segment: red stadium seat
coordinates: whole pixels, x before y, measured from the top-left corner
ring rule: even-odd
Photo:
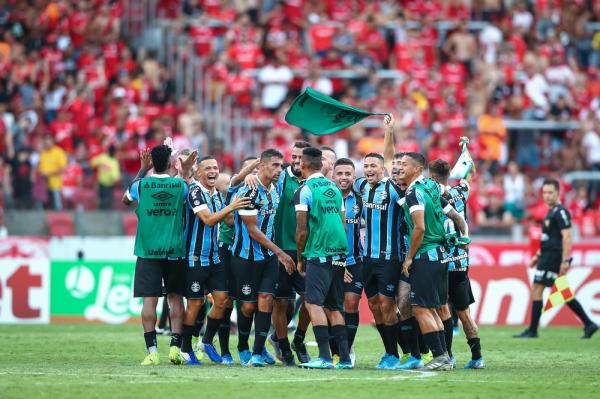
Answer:
[[[130,236],[135,236],[136,234],[138,222],[137,216],[134,213],[128,212],[124,213],[123,214],[123,230],[125,235]]]
[[[75,231],[74,224],[74,219],[72,214],[68,212],[46,212],[46,218],[48,226],[48,231],[50,236],[59,237],[69,236],[73,236]]]

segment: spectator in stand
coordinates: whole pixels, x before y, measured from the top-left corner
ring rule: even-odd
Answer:
[[[43,138],[42,150],[40,154],[38,169],[41,175],[45,178],[45,182],[48,193],[51,200],[51,205],[54,210],[63,210],[61,192],[63,184],[63,173],[68,163],[65,151],[56,144],[52,136],[48,135]]]
[[[309,86],[313,89],[318,91],[326,95],[331,96],[333,93],[333,85],[332,80],[326,77],[322,76],[321,72],[320,67],[317,61],[313,61],[310,66],[307,77],[304,81],[302,87],[303,90]]]
[[[18,209],[31,209],[33,205],[33,194],[32,196],[34,170],[31,161],[31,150],[27,147],[21,147],[13,159],[10,166],[12,187],[13,201],[14,206]]]
[[[71,155],[69,158],[69,162],[63,173],[62,197],[64,202],[64,209],[73,209],[79,204],[80,198],[78,198],[79,190],[83,185],[83,169],[82,165],[75,156]]]
[[[469,32],[467,21],[462,21],[459,25],[457,30],[449,36],[443,47],[443,51],[447,54],[449,58],[459,62],[463,64],[470,77],[473,75],[473,61],[475,60],[477,48],[477,42],[474,35]]]
[[[0,206],[0,239],[6,238],[8,235],[8,231],[5,225],[4,220],[4,210],[2,206]]]
[[[507,134],[505,125],[501,113],[501,103],[498,101],[491,101],[488,105],[488,110],[478,118],[477,125],[479,136],[479,140],[482,147],[480,154],[480,158],[483,162],[481,169],[483,173],[488,172],[492,174],[496,174],[500,165],[505,150]]]
[[[477,216],[477,225],[483,228],[487,228],[491,231],[497,229],[507,229],[511,227],[514,222],[511,214],[504,205],[504,194],[500,188],[492,186],[486,190],[487,203],[479,212]]]
[[[265,66],[261,68],[258,77],[258,81],[263,85],[262,90],[262,106],[272,111],[278,108],[287,96],[289,84],[292,80],[294,76],[292,71],[286,64],[285,56],[280,52],[276,52],[273,60]]]
[[[504,185],[504,205],[508,212],[510,212],[516,220],[521,220],[524,215],[524,201],[526,190],[526,185],[525,176],[520,171],[517,163],[513,161],[508,163],[507,172],[504,176],[503,187]]]
[[[115,157],[116,149],[114,145],[110,145],[107,152],[97,156],[91,160],[90,165],[97,170],[98,184],[99,208],[103,210],[109,210],[113,208],[114,190],[114,186],[120,179],[120,166],[118,161]]]

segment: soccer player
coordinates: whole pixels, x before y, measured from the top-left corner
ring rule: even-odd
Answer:
[[[444,227],[445,214],[457,221],[462,220],[450,205],[442,202],[440,185],[430,179],[425,179],[422,175],[425,165],[425,160],[422,154],[408,152],[401,158],[398,177],[408,186],[403,207],[410,234],[410,242],[407,256],[403,264],[403,274],[410,277],[412,314],[416,317],[425,341],[435,357],[423,367],[427,370],[451,370],[452,365],[446,351],[443,323],[438,315],[437,310],[447,303],[447,265],[441,262],[445,257],[446,233]],[[458,226],[463,233],[466,229],[464,219]]]
[[[468,250],[464,249],[459,246],[454,246],[452,250],[448,255],[448,293],[449,299],[462,323],[466,338],[472,353],[472,358],[464,368],[471,369],[485,369],[485,362],[481,352],[481,346],[478,334],[478,328],[470,313],[469,306],[474,303],[474,299],[468,275],[468,267],[469,263]],[[473,171],[463,180],[459,184],[451,187],[447,185],[451,168],[449,162],[439,159],[430,163],[429,170],[431,178],[446,188],[443,196],[454,209],[467,221],[466,206],[470,193],[470,185],[474,175]],[[455,368],[455,360],[452,353],[453,327],[454,325],[448,305],[441,307],[441,317],[444,325],[446,346],[452,362]],[[451,233],[457,231],[453,222],[449,221],[450,227],[445,230]]]
[[[343,315],[345,261],[347,250],[347,238],[344,226],[345,216],[342,194],[335,184],[321,173],[323,153],[317,148],[305,148],[302,154],[301,169],[306,181],[296,193],[295,200],[297,216],[296,241],[298,245],[297,265],[300,273],[304,273],[304,259],[306,259],[306,305],[309,312],[315,337],[319,347],[319,357],[311,362],[299,364],[301,368],[320,369],[330,369],[334,367],[330,353],[328,323],[329,322],[340,352],[340,360],[335,367],[339,369],[351,369],[352,365],[349,355],[347,332]]]
[[[361,217],[363,205],[361,196],[354,191],[353,187],[355,179],[355,165],[350,159],[342,158],[336,161],[334,168],[333,176],[337,187],[341,190],[344,201],[345,215],[345,220],[347,231],[347,239],[348,249],[345,260],[347,272],[352,276],[352,281],[344,284],[344,299],[345,321],[347,331],[348,345],[351,351],[351,357],[352,365],[355,366],[355,356],[353,353],[352,348],[359,324],[359,304],[363,289],[363,276],[362,253],[363,248],[360,235],[361,223]]]
[[[296,352],[299,363],[305,363],[310,361],[310,357],[304,343],[304,337],[310,321],[308,313],[304,305],[305,285],[305,278],[295,271],[291,274],[286,273],[284,266],[279,264],[279,279],[276,290],[273,311],[273,324],[275,331],[273,335],[268,338],[274,348],[277,356],[285,365],[291,366],[295,365],[292,347]],[[297,257],[297,247],[295,238],[296,222],[296,213],[294,207],[294,194],[301,184],[302,178],[300,167],[303,149],[310,147],[309,143],[302,141],[294,143],[291,155],[291,163],[280,175],[276,185],[280,197],[280,201],[275,218],[275,244],[284,250],[294,261]],[[291,347],[288,338],[288,332],[287,327],[293,316],[296,293],[300,295],[302,304],[300,309],[298,326]]]
[[[538,338],[538,327],[543,305],[543,292],[546,287],[551,287],[558,276],[566,274],[571,266],[572,259],[571,254],[572,240],[571,231],[572,227],[570,213],[559,201],[559,192],[560,186],[558,181],[554,179],[546,179],[543,183],[542,193],[544,202],[550,207],[542,225],[541,247],[531,260],[530,267],[537,266],[532,287],[532,314],[529,328],[520,334],[513,336],[517,338]],[[588,316],[577,299],[574,298],[566,304],[584,324],[584,334],[582,338],[589,339],[599,328]]]
[[[134,279],[134,297],[143,297],[143,302],[141,314],[145,340],[148,354],[141,364],[145,366],[161,364],[158,353],[155,326],[157,321],[156,308],[159,297],[163,295],[163,279],[169,304],[173,335],[170,347],[169,358],[172,363],[179,364],[183,361],[179,348],[180,344],[183,312],[184,274],[185,270],[183,262],[175,259],[182,259],[185,255],[184,218],[185,210],[185,200],[188,194],[188,187],[185,180],[170,177],[167,173],[170,165],[171,149],[165,145],[158,145],[150,151],[149,157],[147,152],[142,153],[143,169],[144,163],[149,164],[149,158],[154,169],[154,174],[135,181],[125,193],[122,200],[125,205],[130,205],[135,201],[139,202],[136,211],[138,222],[134,252],[137,257]],[[197,155],[194,151],[190,156],[180,159],[183,177],[187,180],[191,178],[191,171],[196,159]]]
[[[233,272],[231,266],[231,245],[233,244],[234,232],[234,228],[221,221],[219,228],[219,257],[226,271],[228,286],[228,299],[225,306],[225,310],[218,332],[222,361],[223,365],[233,365],[233,360],[229,348],[229,341],[231,326],[231,316],[233,312],[233,302],[236,298],[236,286]],[[217,188],[225,197],[225,204],[229,204],[234,196],[242,185],[245,177],[251,174],[255,175],[259,172],[257,168],[260,161],[255,157],[248,157],[243,161],[241,171],[232,177],[227,176],[226,180],[221,178],[225,176],[221,174],[217,182]]]
[[[321,149],[323,156],[323,166],[321,172],[324,176],[330,180],[334,180],[333,172],[335,163],[337,158],[337,154],[333,148],[326,146],[322,146]]]
[[[231,224],[233,223],[232,211],[248,206],[250,200],[243,198],[235,198],[229,205],[225,205],[225,199],[220,192],[214,188],[219,174],[219,167],[216,160],[211,156],[205,156],[200,160],[197,171],[198,181],[191,184],[188,197],[188,218],[189,222],[187,240],[188,267],[186,271],[185,283],[187,303],[187,307],[184,318],[181,351],[187,365],[200,365],[192,349],[192,336],[198,312],[204,303],[205,292],[212,292],[213,304],[207,318],[206,330],[201,343],[201,348],[214,363],[222,363],[222,358],[213,345],[213,339],[217,332],[224,316],[226,303],[228,299],[227,277],[225,269],[220,260],[218,250],[218,223],[223,220]]]
[[[250,204],[245,208],[235,212],[235,236],[233,245],[231,262],[237,288],[236,295],[241,304],[241,310],[238,314],[238,330],[239,334],[238,349],[241,364],[264,368],[265,343],[271,323],[273,300],[279,272],[277,259],[283,264],[287,273],[292,274],[296,268],[292,258],[273,242],[275,214],[279,205],[280,199],[274,184],[282,172],[283,156],[278,150],[268,149],[261,154],[258,175],[259,184],[255,190],[246,185],[238,190],[237,197],[250,198]],[[254,316],[255,323],[255,339],[252,354],[249,350],[248,340]]]
[[[393,183],[388,177],[384,177],[384,159],[380,154],[370,153],[365,156],[364,163],[364,172],[367,183],[362,190],[363,211],[362,216],[365,223],[365,231],[363,253],[363,269],[364,287],[370,309],[373,314],[376,325],[385,347],[385,353],[376,367],[382,369],[395,369],[399,363],[399,355],[397,345],[397,332],[398,328],[397,307],[395,301],[399,274],[398,231],[396,224],[399,217],[404,192]]]

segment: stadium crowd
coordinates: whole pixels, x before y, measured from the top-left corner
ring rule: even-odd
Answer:
[[[453,162],[459,153],[458,137],[470,137],[470,150],[479,163],[479,179],[473,190],[472,224],[500,227],[546,214],[540,197],[541,179],[548,174],[559,178],[570,171],[600,170],[600,33],[589,27],[600,20],[600,2],[577,0],[496,1],[432,0],[365,1],[357,0],[266,0],[262,1],[158,0],[157,17],[174,20],[173,29],[190,38],[191,48],[202,60],[211,84],[223,86],[252,120],[275,120],[271,128],[256,129],[264,146],[288,150],[303,133],[283,120],[292,98],[308,85],[347,103],[368,109],[393,112],[398,116],[397,151],[424,151],[430,159],[441,158]],[[189,99],[175,99],[175,75],[150,52],[134,48],[123,34],[125,0],[31,1],[4,0],[0,2],[0,169],[4,207],[69,209],[82,202],[87,207],[114,208],[115,185],[128,186],[138,169],[139,152],[171,136],[184,147],[191,146],[218,159],[223,171],[231,173],[236,162]],[[565,200],[583,237],[600,235],[599,185],[580,181],[572,187],[565,182]],[[320,137],[320,145],[330,145],[354,160],[383,147],[383,131],[359,125],[340,134]],[[508,130],[503,119],[580,122],[580,127],[561,131]],[[356,78],[327,77],[325,70],[353,70]],[[402,79],[390,79],[377,73],[381,68],[401,72]]]

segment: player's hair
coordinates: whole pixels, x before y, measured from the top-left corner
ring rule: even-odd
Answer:
[[[425,168],[426,162],[425,158],[422,154],[415,152],[406,152],[404,155],[412,159],[416,162],[423,168]]]
[[[335,163],[334,168],[338,166],[345,165],[353,166],[351,167],[355,170],[355,166],[353,161],[347,158],[339,158]]]
[[[302,156],[302,162],[311,170],[321,170],[323,165],[322,158],[322,151],[317,148],[311,147],[303,149]]]
[[[199,164],[204,161],[207,160],[216,160],[213,156],[209,155],[205,155],[207,156],[204,156],[198,160],[198,164]]]
[[[171,148],[166,145],[162,144],[156,146],[152,148],[151,153],[152,162],[155,172],[162,173],[166,172],[169,167],[169,163],[171,154]]]
[[[248,161],[253,161],[257,159],[257,157],[251,156],[244,158],[242,162],[242,164],[243,164]]]
[[[450,164],[446,161],[441,159],[437,159],[429,163],[429,169],[430,173],[433,173],[440,177],[441,179],[445,179],[449,177],[450,171]]]
[[[394,154],[394,159],[398,160],[402,158],[406,153],[404,152],[398,152]]]
[[[275,149],[267,149],[261,153],[260,160],[263,161],[267,160],[267,159],[275,157],[276,158],[280,158],[284,159],[282,153]]]
[[[553,185],[557,192],[561,191],[560,190],[560,185],[559,181],[553,178],[546,178],[543,182],[543,186],[548,185]]]
[[[295,148],[302,149],[311,147],[311,144],[305,141],[296,141],[293,146],[293,148]]]
[[[327,146],[321,146],[320,148],[322,152],[325,151],[329,151],[331,152],[337,157],[336,151],[331,147]]]
[[[384,162],[384,158],[381,154],[373,152],[366,154],[364,158],[366,159],[367,158],[372,157],[370,158],[375,158],[379,160],[383,163]]]

